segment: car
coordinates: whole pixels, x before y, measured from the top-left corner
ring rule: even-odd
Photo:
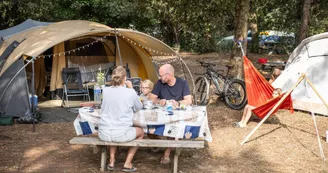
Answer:
[[[295,41],[295,35],[294,33],[290,33],[272,30],[267,30],[269,31],[263,31],[259,33],[259,48],[265,50],[269,51],[268,54],[275,46],[280,44],[287,45],[286,47],[289,47],[294,45]],[[230,36],[228,36],[223,38],[217,43],[218,49],[222,51],[227,50],[231,50],[234,40],[234,35]],[[248,48],[251,48],[252,42],[252,32],[249,30],[247,34],[247,38]],[[280,51],[275,51],[275,53],[283,53]]]

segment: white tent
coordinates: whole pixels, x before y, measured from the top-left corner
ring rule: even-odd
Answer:
[[[281,88],[285,92],[290,89],[293,85],[298,79],[301,73],[305,73],[308,78],[312,82],[319,93],[327,102],[328,98],[328,36],[328,32],[310,37],[302,41],[293,52],[290,56],[287,62],[285,70],[283,72],[272,85],[276,88]],[[328,114],[328,110],[327,109],[320,99],[307,83],[303,80],[294,90],[292,93],[293,104],[295,109],[310,111],[321,114],[326,115]]]

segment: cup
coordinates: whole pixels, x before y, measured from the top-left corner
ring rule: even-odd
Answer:
[[[151,101],[144,101],[144,107],[147,109],[152,109],[153,105],[153,102]]]
[[[166,110],[168,111],[172,111],[173,109],[173,102],[171,100],[167,100],[166,103]]]

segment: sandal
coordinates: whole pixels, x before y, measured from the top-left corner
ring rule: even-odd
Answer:
[[[232,124],[234,125],[233,126],[237,128],[245,128],[246,126],[241,125],[241,123],[240,122],[236,122]]]
[[[127,168],[123,167],[122,170],[124,172],[134,172],[138,169],[137,168],[132,166],[131,168]]]
[[[115,167],[114,166],[110,167],[112,166],[109,166],[109,163],[107,166],[107,170],[110,171],[114,171],[115,169]]]
[[[166,164],[170,163],[170,158],[168,158],[162,157],[160,163],[162,164]]]
[[[245,126],[240,123],[238,123],[236,127],[241,128],[245,128],[247,126]]]

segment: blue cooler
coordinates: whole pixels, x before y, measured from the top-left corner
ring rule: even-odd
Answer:
[[[32,99],[32,95],[29,95],[29,97],[31,105],[32,105],[32,100],[34,101],[33,104],[35,107],[38,105],[38,96],[36,95],[34,95],[33,99]]]

